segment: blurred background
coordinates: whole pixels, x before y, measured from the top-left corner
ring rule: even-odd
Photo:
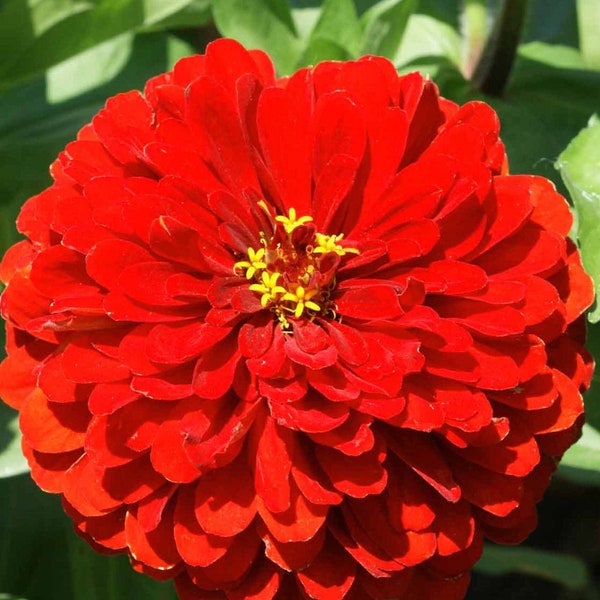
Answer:
[[[281,76],[324,59],[348,60],[364,54],[380,54],[389,57],[401,72],[420,70],[434,77],[443,95],[461,103],[471,99],[485,99],[498,111],[513,173],[536,173],[552,179],[564,194],[570,193],[578,223],[572,232],[581,247],[586,267],[600,282],[600,124],[589,118],[600,109],[600,0],[251,0],[0,0],[0,254],[18,239],[13,222],[24,200],[49,185],[48,165],[112,94],[142,87],[147,78],[170,69],[178,58],[203,51],[207,43],[221,36],[234,37],[249,47],[265,49],[272,57]],[[115,600],[119,599],[175,600],[171,583],[159,583],[132,572],[125,557],[102,557],[75,536],[57,498],[40,492],[30,480],[20,450],[15,412],[0,403],[0,600]],[[476,569],[468,600],[499,599],[600,600],[600,386],[596,378],[586,398],[588,418],[581,441],[568,452],[540,508],[538,529],[523,546],[512,548],[489,545]],[[589,317],[589,349],[600,358],[600,311],[595,307]]]

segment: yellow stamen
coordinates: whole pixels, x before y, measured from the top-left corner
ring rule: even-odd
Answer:
[[[276,284],[281,274],[276,272],[271,274],[263,270],[262,275],[262,283],[251,284],[248,289],[261,293],[261,304],[264,308],[271,303],[275,302],[280,294],[285,294],[287,290],[283,287]]]
[[[334,235],[329,236],[316,232],[315,237],[318,245],[314,248],[313,252],[317,254],[324,253],[334,252],[340,256],[343,256],[348,253],[360,254],[360,251],[356,248],[348,247],[344,247],[337,243],[343,239],[344,234]]]
[[[294,293],[288,292],[283,296],[282,300],[296,303],[294,311],[294,315],[297,319],[302,315],[305,309],[309,309],[318,312],[321,310],[320,305],[312,301],[312,299],[319,294],[319,290],[315,289],[305,290],[304,287],[299,285],[296,289]]]
[[[298,219],[295,208],[290,208],[289,211],[288,217],[282,216],[276,216],[275,220],[283,224],[285,230],[289,235],[297,228],[313,220],[311,216],[303,216]]]
[[[248,250],[248,261],[239,261],[234,264],[234,274],[238,274],[238,269],[246,269],[246,279],[252,279],[256,272],[266,268],[267,266],[264,261],[265,253],[265,249],[261,248],[255,251],[254,249],[249,247]]]

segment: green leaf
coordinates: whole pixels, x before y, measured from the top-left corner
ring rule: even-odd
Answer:
[[[22,454],[20,442],[21,437],[18,425],[18,414],[0,401],[0,478],[5,478],[14,476],[28,471],[29,468],[25,459]]]
[[[213,15],[217,29],[223,36],[235,38],[249,48],[258,48],[264,50],[271,56],[279,75],[291,74],[294,70],[302,51],[302,43],[295,33],[291,14],[287,2],[283,0],[213,0],[212,5]]]
[[[317,37],[313,37],[308,43],[304,49],[298,61],[298,67],[313,65],[325,60],[338,60],[343,61],[355,58],[349,54],[347,49],[335,43],[334,41]]]
[[[454,65],[456,70],[460,69],[461,61],[461,38],[457,30],[444,22],[427,15],[413,14],[410,18],[399,50],[394,60],[395,64],[404,71],[414,70],[413,65],[423,72],[422,64],[431,64],[427,74],[435,77],[441,65],[448,64]]]
[[[600,432],[589,424],[585,423],[583,427],[582,436],[577,443],[568,450],[564,455],[561,461],[558,472],[560,476],[580,484],[600,486]]]
[[[561,584],[569,589],[578,590],[584,589],[589,584],[589,575],[585,563],[575,556],[526,547],[503,547],[490,544],[485,546],[483,556],[474,568],[479,572],[498,576],[513,573],[518,573],[535,576]]]
[[[324,0],[319,18],[310,35],[308,45],[315,47],[315,40],[327,41],[336,46],[345,50],[346,57],[354,58],[358,56],[362,44],[363,32],[352,0]],[[338,59],[339,53],[333,51],[333,55],[319,56],[318,60],[330,59],[345,60],[346,58]],[[304,53],[314,53],[314,50],[305,49]]]
[[[71,600],[120,600],[124,598],[142,598],[146,600],[176,600],[172,582],[161,583],[133,571],[125,555],[105,556],[96,553],[73,532],[72,523],[64,513],[58,496],[47,494],[38,489],[28,476],[21,476],[10,479],[0,480],[0,496],[2,503],[0,514],[0,580],[3,592],[32,600],[47,600],[51,598],[67,598]]]
[[[144,27],[143,31],[147,32],[151,31],[181,29],[179,28],[189,29],[196,28],[207,25],[212,21],[211,0],[191,0],[187,5],[177,12],[155,24]]]
[[[391,60],[395,60],[409,18],[418,5],[418,0],[380,0],[362,15],[361,20],[365,32],[363,45],[361,53],[385,56]]]
[[[576,233],[581,252],[583,264],[594,280],[597,299],[600,291],[600,249],[597,244],[600,234],[600,120],[594,116],[589,122],[588,127],[580,132],[559,157],[556,164],[571,195],[577,215],[577,229]],[[594,323],[600,321],[600,308],[596,302],[595,308],[588,316],[589,320]]]
[[[134,33],[126,33],[97,45],[49,69],[46,73],[46,98],[50,104],[56,104],[83,94],[108,82],[112,79],[125,67],[133,49]]]
[[[109,0],[89,0],[85,2],[78,0],[8,0],[0,4],[0,36],[3,46],[0,56],[5,58],[0,64],[0,90],[8,88],[18,82],[26,80],[50,67],[102,42],[123,33],[158,24],[189,5],[193,0]]]
[[[579,39],[581,52],[587,66],[594,69],[600,69],[600,35],[598,29],[600,22],[600,2],[597,0],[577,0],[577,11],[579,30]]]

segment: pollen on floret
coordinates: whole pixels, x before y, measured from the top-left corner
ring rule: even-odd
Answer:
[[[248,249],[248,261],[239,261],[234,264],[234,273],[237,274],[239,270],[246,269],[246,273],[245,275],[247,279],[252,279],[257,272],[266,268],[267,266],[264,261],[265,255],[265,249],[261,248],[256,250],[250,247]]]
[[[319,295],[320,290],[314,289],[305,290],[304,286],[298,285],[294,292],[288,292],[283,296],[282,300],[295,303],[294,315],[297,319],[302,315],[305,309],[310,309],[316,312],[320,312],[322,307],[311,299]]]
[[[325,235],[320,233],[316,233],[315,236],[317,243],[313,251],[315,253],[323,253],[334,252],[340,256],[343,256],[348,253],[356,254],[360,254],[360,251],[356,248],[343,246],[339,243],[343,238],[345,234],[333,235]]]
[[[265,307],[276,301],[281,294],[285,294],[287,291],[284,287],[277,285],[278,280],[281,276],[281,273],[276,272],[271,274],[263,270],[261,280],[263,282],[250,285],[249,289],[252,291],[256,291],[262,294],[261,299],[261,305]]]
[[[287,217],[280,215],[275,217],[275,221],[282,223],[287,234],[289,234],[299,227],[307,223],[312,222],[312,217],[308,216],[302,216],[298,218],[296,212],[295,208],[290,208],[289,212]]]
[[[342,258],[349,254],[360,254],[359,249],[342,245],[344,234],[330,235],[315,232],[313,227],[306,226],[314,220],[309,215],[299,216],[294,208],[290,208],[287,215],[275,215],[273,209],[263,199],[257,204],[268,217],[273,227],[272,237],[261,232],[261,249],[248,248],[247,259],[235,262],[234,273],[254,282],[249,286],[250,290],[259,293],[261,306],[268,308],[273,312],[285,333],[291,333],[290,318],[299,319],[303,317],[313,318],[318,315],[336,318],[336,305],[330,299],[332,291],[336,284],[335,275],[330,262],[324,263],[326,256],[332,254]]]

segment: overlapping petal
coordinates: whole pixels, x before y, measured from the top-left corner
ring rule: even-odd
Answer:
[[[26,239],[8,251],[0,268],[5,287],[0,306],[7,323],[8,357],[0,366],[0,395],[19,411],[24,451],[39,487],[59,495],[79,534],[100,552],[128,552],[134,568],[158,579],[174,579],[181,600],[425,598],[463,598],[484,537],[503,543],[519,542],[535,527],[535,508],[561,455],[579,436],[583,409],[581,394],[591,379],[592,361],[582,346],[582,315],[593,299],[592,285],[567,234],[572,220],[565,201],[544,178],[508,174],[496,113],[479,101],[460,107],[439,97],[436,86],[416,73],[399,78],[390,62],[373,56],[346,63],[323,63],[278,81],[267,56],[228,39],[210,44],[205,55],[183,59],[169,72],[148,82],[143,96],[135,91],[112,98],[52,165],[53,186],[25,203],[17,224]]]

